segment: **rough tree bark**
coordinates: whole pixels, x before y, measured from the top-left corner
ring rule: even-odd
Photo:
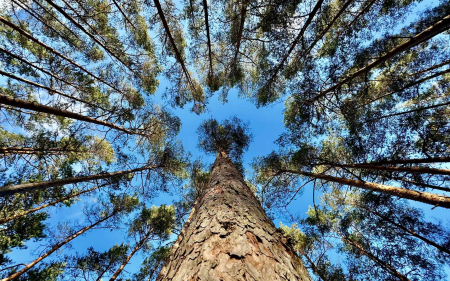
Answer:
[[[224,153],[219,153],[213,167],[209,183],[197,200],[183,229],[174,245],[169,259],[160,273],[157,280],[258,280],[311,280],[301,261],[288,244],[286,240],[267,216],[253,193],[245,183],[244,179]]]

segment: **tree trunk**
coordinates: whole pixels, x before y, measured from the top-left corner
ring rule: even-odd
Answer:
[[[324,0],[319,0],[315,5],[308,18],[304,24],[303,25],[301,30],[292,43],[289,49],[274,70],[272,75],[268,80],[263,88],[268,87],[270,87],[270,85],[275,79],[279,72],[282,68],[293,51],[297,45],[303,37],[305,32],[306,32],[306,29],[312,21],[312,20],[322,5]],[[316,42],[315,42],[311,45],[313,46]]]
[[[8,281],[13,280],[19,277],[30,269],[38,263],[69,242],[90,229],[91,229],[104,221],[105,221],[114,215],[116,214],[114,213],[111,214],[96,222],[95,223],[85,227],[75,233],[67,238],[63,241],[57,244],[44,254],[27,265],[24,268],[17,272],[1,280],[2,281]]]
[[[133,131],[109,122],[86,116],[66,110],[61,109],[37,103],[38,102],[32,102],[2,94],[0,94],[0,104],[10,105],[11,106],[43,113],[45,113],[68,118],[95,124],[104,126],[119,131],[132,135],[140,135],[145,136],[145,134]]]
[[[88,91],[82,89],[78,86],[71,82],[65,80],[59,76],[27,60],[22,57],[15,54],[1,47],[0,46],[0,51],[15,59],[20,61],[22,63],[30,66],[64,83],[71,86],[80,91],[82,91],[87,94],[91,94],[87,92]],[[73,98],[71,96],[67,95],[64,96],[68,97]],[[96,105],[94,106],[104,109]],[[86,103],[88,102],[82,101]]]
[[[403,178],[395,178],[393,179],[399,180],[404,182],[413,184],[417,186],[425,187],[433,189],[442,190],[440,191],[450,192],[450,188],[448,188],[440,186],[432,185],[430,184],[413,181]]]
[[[444,252],[450,255],[450,249],[448,249],[432,241],[410,229],[406,227],[383,215],[374,210],[371,209],[365,206],[357,204],[356,206],[361,208],[373,214],[390,223],[400,229],[419,239],[432,246],[436,248],[440,251]]]
[[[239,28],[235,54],[233,59],[232,64],[236,64],[238,55],[239,53],[244,27],[245,19],[247,11],[247,0],[242,0],[242,4],[240,16],[240,26]]]
[[[347,238],[346,236],[335,230],[334,230],[339,236],[341,236],[342,240],[346,242],[359,250],[362,254],[366,256],[392,275],[403,281],[411,281],[407,277],[400,273],[394,268],[389,264],[380,259],[369,251],[367,250],[359,244]]]
[[[112,281],[116,280],[116,279],[123,270],[133,256],[144,244],[153,232],[153,229],[150,229],[146,234],[135,247],[132,251],[127,257],[126,259],[121,265],[111,278],[110,281]]]
[[[369,165],[390,164],[408,164],[413,163],[417,164],[424,163],[441,163],[450,162],[450,157],[433,157],[429,158],[423,158],[409,159],[405,159],[387,160],[374,162],[366,163],[360,163],[360,165],[366,165],[371,164]]]
[[[193,93],[195,93],[198,97],[197,91],[193,83],[190,75],[183,58],[180,53],[178,49],[175,41],[173,37],[168,24],[160,3],[159,0],[153,0],[154,3],[157,9],[157,11],[164,29],[171,45],[175,54],[175,58],[180,64],[185,75],[189,85],[191,88]]]
[[[15,146],[13,147],[0,147],[0,155],[15,155],[19,154],[30,155],[38,155],[36,154],[45,155],[61,155],[73,153],[83,153],[87,152],[94,153],[94,151],[85,151],[72,149],[56,148],[43,148],[23,147],[19,147]]]
[[[213,74],[213,70],[212,55],[211,45],[210,34],[209,25],[208,8],[207,1],[205,0],[202,1],[203,6],[205,21],[205,26],[207,38],[208,55],[209,59],[209,74],[212,78]]]
[[[93,175],[67,178],[50,181],[41,182],[33,183],[28,183],[16,185],[7,185],[0,188],[0,196],[4,196],[21,192],[25,192],[38,189],[42,189],[69,184],[73,184],[77,183],[90,181],[95,180],[105,179],[123,175],[152,169],[159,166],[147,166],[130,170],[120,171],[108,173],[102,173]]]
[[[338,32],[337,33],[335,36],[337,38],[339,38],[342,33],[344,32],[358,20],[360,16],[364,15],[371,7],[377,0],[372,0],[367,6],[362,9],[361,10],[353,19],[353,20]]]
[[[359,76],[366,73],[394,56],[419,44],[426,41],[443,32],[450,28],[450,14],[438,22],[415,36],[404,43],[394,48],[366,66],[351,74],[337,83],[325,90],[321,92],[315,97],[309,101],[310,103],[317,100],[322,97],[323,97],[328,93],[333,91],[337,89],[346,83]]]
[[[117,54],[110,49],[102,42],[98,39],[83,26],[66,12],[65,9],[55,3],[51,0],[45,0],[48,4],[54,8],[68,20],[84,33],[96,43],[101,46],[104,50],[121,63],[134,74],[137,75],[132,68],[131,70],[130,64],[124,61],[120,56],[126,56],[126,54]],[[64,3],[75,13],[78,18],[83,18],[75,9],[71,8],[70,4],[69,4],[63,0]],[[91,26],[85,21],[94,32],[96,32],[99,37],[106,41],[96,30],[96,29]]]
[[[411,110],[400,112],[390,114],[386,115],[373,119],[368,120],[363,123],[365,123],[374,121],[378,121],[378,120],[392,117],[397,116],[403,115],[415,112],[422,111],[426,110],[440,107],[450,105],[450,102],[444,102],[446,103],[442,103],[424,107],[416,108]]]
[[[345,185],[357,187],[364,189],[378,192],[416,201],[432,205],[450,209],[450,197],[427,192],[418,191],[392,186],[358,180],[347,179],[323,174],[312,173],[300,171],[288,170],[281,170],[280,173],[290,173],[302,175],[311,178],[315,178],[338,183]]]
[[[310,258],[305,254],[303,254],[303,255],[309,263],[310,264],[313,271],[316,274],[324,281],[328,281],[328,279],[324,276],[322,271],[320,270],[319,269],[312,259]]]
[[[157,280],[258,280],[311,280],[300,259],[289,246],[283,236],[269,219],[255,196],[245,183],[244,179],[224,153],[219,153],[217,157],[212,170],[209,183],[197,200],[190,215],[172,249],[170,258],[158,276]]]
[[[6,25],[15,30],[23,36],[43,47],[52,53],[58,56],[64,60],[69,62],[70,63],[88,74],[99,81],[107,85],[120,93],[122,93],[123,92],[110,83],[101,78],[77,63],[73,60],[49,46],[39,40],[29,33],[22,29],[20,27],[9,21],[5,18],[1,16],[0,17],[0,22],[4,23]]]
[[[57,204],[76,197],[86,193],[88,193],[106,185],[106,184],[102,185],[99,185],[87,190],[84,190],[74,194],[68,196],[57,200],[37,207],[32,209],[27,210],[18,214],[11,216],[7,218],[3,219],[0,220],[0,224],[4,224],[5,223],[23,216],[40,210]]]
[[[399,89],[382,95],[375,98],[371,100],[370,101],[360,105],[358,105],[354,108],[358,109],[368,105],[376,101],[386,97],[391,96],[395,94],[400,93],[405,90],[415,86],[423,83],[434,78],[441,76],[450,72],[450,69],[446,69],[448,70],[441,71],[425,77],[423,78],[410,83]],[[366,122],[371,121],[370,119]]]
[[[117,2],[117,1],[114,0],[112,1],[117,8],[120,12],[124,18],[126,22],[128,22],[132,27],[133,28],[137,30],[138,30],[138,29],[127,16],[121,7]]]
[[[398,172],[419,173],[423,173],[439,175],[450,175],[450,169],[437,169],[425,167],[401,167],[381,166],[377,166],[367,163],[369,164],[342,164],[336,165],[340,167],[352,168],[365,169],[372,170],[393,171]]]
[[[92,107],[93,108],[99,108],[106,111],[109,111],[97,105],[87,101],[77,98],[70,94],[66,94],[58,90],[52,88],[32,81],[19,77],[7,72],[0,70],[0,75],[2,75],[16,80],[33,86],[47,90],[49,94],[53,94],[55,93],[59,95],[75,101],[77,101],[88,105]],[[0,52],[1,50],[3,48],[0,48]],[[56,75],[51,75],[54,76]]]
[[[308,55],[309,55],[311,51],[314,47],[326,34],[336,21],[349,6],[352,3],[356,1],[354,0],[347,0],[338,12],[327,25],[323,30],[315,39],[311,44],[306,51],[302,52],[302,53],[301,57],[297,58],[294,59],[297,60],[303,59]]]

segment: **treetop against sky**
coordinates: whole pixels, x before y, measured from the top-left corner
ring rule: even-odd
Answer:
[[[450,205],[450,106],[450,3],[446,1],[331,0],[285,1],[54,0],[0,0],[0,223],[0,276],[7,280],[172,280],[210,276],[238,280],[240,275],[266,280],[256,272],[267,268],[266,277],[295,279],[332,280],[445,280],[450,260],[450,236],[448,216]],[[179,253],[185,253],[195,260],[193,268]],[[274,258],[256,261],[261,252]],[[290,262],[272,263],[289,255]],[[222,270],[226,264],[236,266],[236,270]],[[215,255],[206,249],[214,243]]]

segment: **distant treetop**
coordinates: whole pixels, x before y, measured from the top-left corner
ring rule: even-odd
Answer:
[[[212,153],[225,152],[234,162],[240,162],[244,151],[247,150],[252,139],[252,136],[249,129],[249,124],[244,122],[235,116],[228,120],[224,120],[220,125],[215,119],[204,120],[197,130],[199,137],[199,148],[208,153]]]

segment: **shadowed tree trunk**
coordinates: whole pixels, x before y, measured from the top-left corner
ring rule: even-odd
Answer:
[[[266,215],[260,204],[239,173],[225,153],[219,153],[214,164],[208,186],[201,192],[181,233],[173,246],[170,258],[156,280],[301,280],[311,280],[300,259],[287,244],[286,240]]]

